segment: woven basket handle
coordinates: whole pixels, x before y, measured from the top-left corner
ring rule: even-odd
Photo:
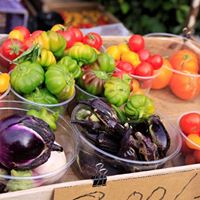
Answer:
[[[194,27],[197,20],[197,18],[199,11],[200,4],[200,0],[193,0],[191,3],[190,10],[188,18],[186,22],[185,28],[183,30],[183,34],[185,37],[193,39],[192,36],[192,35],[194,32]]]

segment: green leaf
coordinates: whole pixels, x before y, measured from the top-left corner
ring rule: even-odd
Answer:
[[[120,4],[121,9],[123,14],[129,13],[128,12],[130,8],[128,3],[126,2],[124,2]]]

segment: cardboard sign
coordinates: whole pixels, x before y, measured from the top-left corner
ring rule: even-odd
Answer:
[[[59,188],[55,189],[54,194],[54,200],[117,200],[194,200],[200,200],[200,192],[199,188],[200,178],[200,168],[195,170],[183,171],[180,172],[157,174],[149,176],[137,177],[115,180],[108,180],[106,186],[92,187],[92,184],[88,184],[70,187]]]

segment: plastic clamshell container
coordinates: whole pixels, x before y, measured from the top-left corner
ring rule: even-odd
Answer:
[[[177,124],[179,131],[180,132],[183,139],[183,144],[181,150],[184,162],[184,164],[193,164],[200,163],[200,144],[198,143],[200,140],[200,138],[198,134],[195,138],[195,141],[197,138],[197,141],[195,142],[190,139],[181,129],[180,125],[180,121],[183,116],[192,113],[196,113],[200,115],[200,110],[199,112],[194,110],[195,111],[190,110],[192,111],[185,112],[178,116],[177,120]],[[191,134],[194,135],[196,134]],[[192,128],[191,126],[190,128]]]
[[[63,118],[60,114],[57,123],[57,127],[54,132],[55,136],[55,141],[62,146],[65,154],[66,160],[64,164],[60,166],[58,163],[55,163],[55,166],[52,166],[52,170],[50,170],[46,173],[40,174],[35,174],[30,177],[26,176],[22,177],[18,176],[12,177],[14,176],[4,174],[0,174],[0,178],[1,182],[5,182],[7,185],[9,181],[13,181],[12,185],[16,190],[20,189],[20,185],[25,186],[21,189],[29,189],[34,187],[38,187],[43,185],[54,184],[52,183],[62,182],[63,178],[65,174],[76,158],[79,148],[79,137],[77,133],[73,129],[70,123]],[[16,114],[24,115],[28,111],[27,107],[28,107],[27,103],[19,101],[8,101],[2,100],[0,103],[0,119]],[[35,106],[34,109],[39,110],[42,108],[39,106]],[[52,111],[47,109],[49,113],[53,113]]]
[[[99,163],[103,165],[107,171],[107,175],[112,175],[129,173],[133,172],[151,170],[164,167],[169,161],[172,161],[179,152],[182,144],[182,140],[181,136],[175,126],[174,126],[165,118],[161,115],[159,115],[165,127],[169,134],[171,143],[168,151],[167,156],[161,159],[153,161],[140,161],[121,158],[119,157],[104,151],[97,147],[86,138],[83,133],[81,127],[77,125],[73,125],[75,130],[80,136],[80,150],[76,162],[76,166],[78,171],[84,178],[88,178],[94,176],[95,174],[96,165]],[[76,114],[79,110],[83,108],[88,108],[84,105],[78,104],[74,109],[71,116],[72,121],[76,119]]]

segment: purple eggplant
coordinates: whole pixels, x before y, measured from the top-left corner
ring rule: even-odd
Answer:
[[[0,120],[0,161],[1,165],[2,165],[8,169],[14,169],[25,170],[34,168],[42,164],[47,161],[50,156],[51,151],[63,151],[62,147],[54,143],[55,142],[55,138],[54,134],[51,130],[47,123],[40,119],[35,117],[26,115],[22,116],[18,115],[12,115],[8,117]]]

